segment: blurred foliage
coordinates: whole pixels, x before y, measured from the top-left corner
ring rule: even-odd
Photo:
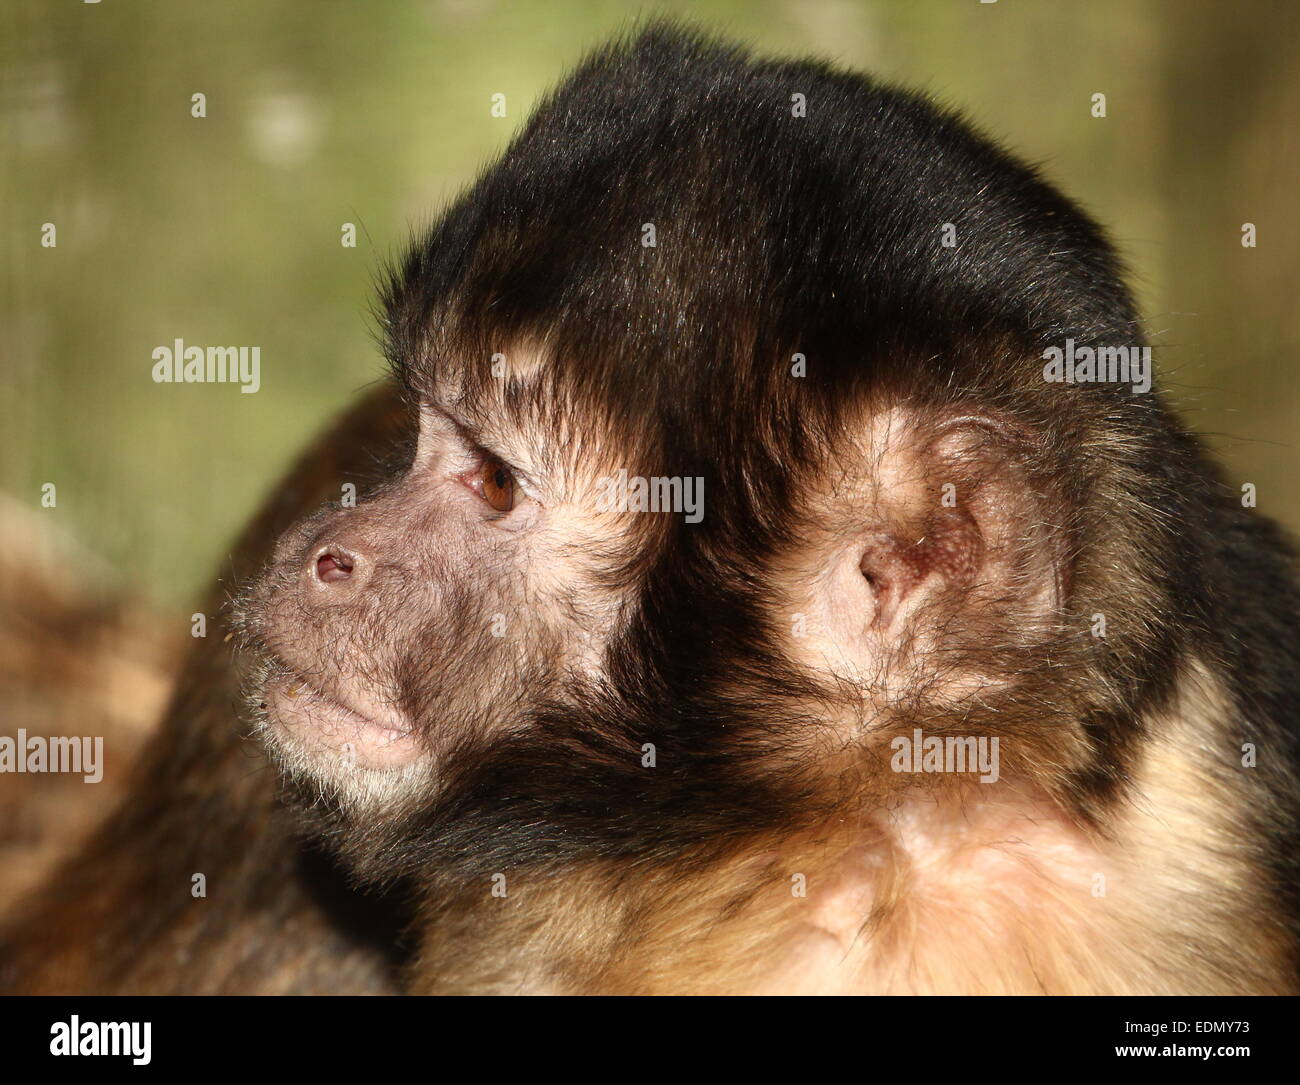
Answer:
[[[1296,384],[1300,219],[1295,210],[1300,94],[1300,4],[1203,0],[999,0],[788,0],[661,3],[349,0],[0,0],[0,201],[5,261],[0,269],[0,488],[37,508],[41,483],[57,483],[59,521],[158,603],[188,602],[278,469],[330,414],[383,371],[368,313],[375,272],[504,145],[538,95],[590,46],[654,13],[680,14],[780,55],[818,54],[932,92],[1041,167],[1108,227],[1133,269],[1164,379],[1195,430],[1219,435],[1232,480],[1257,483],[1261,510],[1300,526],[1300,486],[1294,471],[1300,392]],[[180,336],[192,344],[261,346],[262,391],[243,396],[234,385],[154,385],[150,351]],[[1249,220],[1259,228],[1258,248],[1242,248],[1239,228]],[[1101,90],[1109,101],[1105,120],[1090,116],[1090,95]],[[339,245],[343,222],[360,228],[355,250]],[[58,225],[57,249],[39,245],[44,222]],[[508,118],[489,115],[492,94],[506,94]],[[207,95],[207,117],[190,116],[195,92]]]

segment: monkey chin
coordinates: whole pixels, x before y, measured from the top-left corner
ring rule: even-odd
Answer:
[[[271,677],[263,689],[256,720],[258,736],[287,776],[348,813],[367,813],[391,808],[413,793],[428,786],[431,771],[428,752],[412,730],[378,723],[329,698],[294,674]]]

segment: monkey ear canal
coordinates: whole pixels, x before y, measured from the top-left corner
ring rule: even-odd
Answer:
[[[980,568],[984,548],[978,525],[967,510],[942,508],[928,518],[919,537],[909,538],[890,533],[880,533],[869,539],[858,566],[875,596],[876,609],[871,625],[874,630],[887,631],[906,616],[930,589],[966,590],[972,586]]]

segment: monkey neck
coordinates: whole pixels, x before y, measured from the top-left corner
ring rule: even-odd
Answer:
[[[1192,736],[1220,727],[1228,703],[1203,670],[1192,670],[1171,707],[1148,721],[1153,739],[1129,786],[1101,823],[1090,823],[1027,777],[998,786],[913,786],[880,803],[863,796],[840,815],[796,832],[766,831],[736,840],[724,855],[637,864],[589,863],[552,876],[505,875],[501,895],[485,902],[490,888],[479,884],[426,901],[421,962],[411,978],[412,990],[557,993],[1110,993],[1177,991],[1249,992],[1287,987],[1283,932],[1263,926],[1248,901],[1259,891],[1240,849],[1226,846],[1242,829],[1229,823],[1229,811],[1248,808],[1238,792],[1249,780]],[[1212,927],[1242,936],[1218,950],[1198,932]],[[1220,891],[1225,872],[1245,890],[1234,898]]]

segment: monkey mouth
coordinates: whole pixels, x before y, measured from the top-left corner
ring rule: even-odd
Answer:
[[[377,721],[328,695],[292,671],[272,677],[267,683],[264,692],[264,705],[268,718],[279,726],[282,736],[309,748],[314,754],[337,757],[343,767],[351,765],[373,768],[398,768],[420,757],[422,748],[411,728],[395,717]]]

